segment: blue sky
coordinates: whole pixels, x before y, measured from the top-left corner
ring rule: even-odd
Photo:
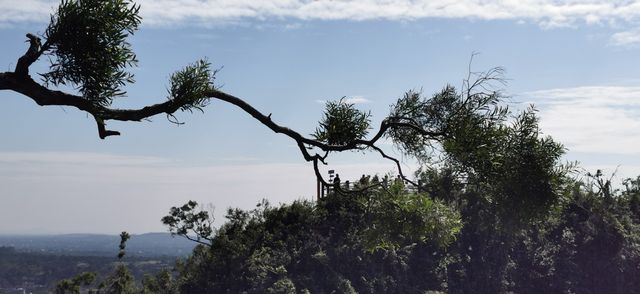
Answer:
[[[474,70],[485,70],[495,66],[504,66],[509,83],[505,88],[511,107],[518,109],[532,102],[540,111],[542,130],[569,148],[566,160],[579,160],[587,170],[602,168],[612,173],[618,167],[618,178],[640,175],[640,1],[444,1],[306,1],[284,0],[242,1],[173,1],[141,1],[143,24],[131,41],[141,63],[134,71],[138,83],[127,86],[128,97],[117,99],[115,107],[137,107],[165,100],[168,76],[174,71],[204,56],[221,69],[217,81],[224,91],[241,97],[279,122],[307,135],[313,131],[322,111],[322,101],[347,97],[357,102],[359,108],[372,111],[374,126],[384,117],[390,105],[407,90],[420,90],[429,95],[447,84],[460,85],[473,52],[479,52],[472,65]],[[163,231],[159,220],[171,207],[192,199],[213,205],[219,220],[228,206],[250,208],[263,197],[275,203],[314,198],[315,182],[311,165],[305,163],[292,141],[265,128],[234,107],[215,101],[202,113],[183,113],[176,115],[187,124],[176,127],[160,115],[150,122],[130,123],[111,122],[108,126],[122,132],[122,136],[99,140],[93,120],[75,109],[58,107],[40,107],[21,95],[4,91],[0,93],[0,233],[136,232]],[[0,0],[0,66],[10,71],[26,48],[24,34],[43,32],[56,1],[28,0],[20,1]],[[372,155],[342,154],[329,161],[344,179],[366,173],[385,173],[394,167]],[[42,60],[32,68],[32,72],[45,71],[48,62]],[[407,170],[416,166],[406,161]]]

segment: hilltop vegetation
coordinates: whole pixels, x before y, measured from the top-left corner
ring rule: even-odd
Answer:
[[[545,210],[538,210],[534,213],[524,213],[527,207],[506,210],[487,193],[477,190],[453,177],[449,170],[421,173],[429,188],[422,194],[405,194],[399,186],[352,194],[332,194],[316,203],[300,202],[274,207],[263,205],[252,211],[229,210],[228,222],[216,231],[209,246],[199,245],[186,263],[180,265],[176,286],[183,293],[356,293],[424,293],[431,290],[454,293],[638,293],[640,270],[640,179],[625,182],[626,188],[617,192],[598,185],[609,183],[598,176],[594,181],[577,181],[565,178],[557,191],[557,200]]]
[[[453,293],[638,293],[640,269],[640,179],[626,181],[623,190],[606,190],[600,184],[609,184],[599,176],[587,181],[578,181],[565,178],[556,200],[547,210],[527,215],[526,221],[519,219],[523,211],[507,212],[484,195],[455,179],[448,169],[437,172],[424,172],[419,175],[426,181],[426,192],[419,194],[407,194],[400,183],[356,193],[332,193],[316,203],[300,201],[273,207],[265,201],[251,211],[229,209],[226,224],[212,231],[187,259],[176,264],[174,276],[164,273],[163,279],[148,277],[137,286],[130,280],[126,293],[424,293],[430,291]],[[172,230],[183,226],[196,228],[207,221],[203,218],[192,218],[199,212],[195,206],[186,205],[175,209],[185,213],[175,219]],[[126,267],[113,274],[128,277]]]

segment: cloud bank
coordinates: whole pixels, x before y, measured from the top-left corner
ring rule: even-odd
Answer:
[[[541,124],[543,131],[564,143],[571,151],[576,152],[633,155],[640,155],[640,98],[640,87],[600,86],[555,89],[531,92],[524,94],[540,108]]]
[[[163,25],[194,23],[210,23],[249,19],[286,19],[290,18],[304,20],[361,20],[384,19],[402,21],[429,18],[456,18],[490,20],[509,20],[530,21],[545,27],[571,26],[583,23],[591,24],[598,23],[613,24],[623,22],[634,22],[640,19],[640,1],[618,0],[505,0],[497,1],[475,0],[343,0],[339,1],[325,0],[199,0],[138,0],[146,24]],[[24,0],[20,1],[0,0],[0,23],[12,23],[32,21],[47,21],[49,14],[58,1],[53,0]]]

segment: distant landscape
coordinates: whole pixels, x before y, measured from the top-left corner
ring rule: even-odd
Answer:
[[[116,235],[90,234],[66,234],[62,235],[0,235],[0,293],[13,293],[16,289],[23,288],[26,293],[49,293],[57,281],[75,276],[83,272],[95,272],[102,276],[113,270],[114,266],[118,261],[117,257],[120,238]],[[146,233],[148,234],[133,235],[127,244],[127,255],[120,261],[127,264],[136,279],[142,278],[144,274],[152,274],[164,269],[170,269],[174,266],[176,259],[187,256],[196,244],[181,237],[173,237],[167,233]]]

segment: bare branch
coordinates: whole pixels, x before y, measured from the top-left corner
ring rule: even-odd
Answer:
[[[399,160],[393,157],[387,155],[383,150],[376,146],[369,147],[377,151],[382,157],[390,160],[396,163],[397,169],[400,176],[403,180],[409,183],[414,186],[418,186],[417,185],[416,183],[412,181],[403,174],[401,164]]]
[[[35,62],[48,47],[48,43],[45,44],[45,46],[41,46],[41,39],[30,33],[26,35],[30,44],[29,47],[23,56],[19,58],[15,70],[16,75],[27,76],[28,74],[28,70],[29,66]]]
[[[199,238],[193,238],[188,235],[185,234],[185,235],[180,234],[180,236],[182,236],[187,239],[194,242],[207,246],[211,246],[211,243],[201,241],[201,239]],[[209,240],[209,241],[211,240],[207,239],[205,240]],[[175,233],[174,235],[176,235]]]

